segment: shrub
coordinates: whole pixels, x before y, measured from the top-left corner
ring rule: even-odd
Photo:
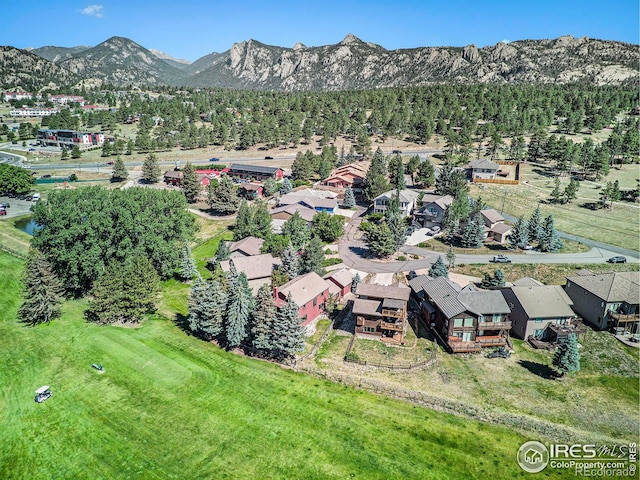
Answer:
[[[420,258],[418,255],[414,254],[413,253],[412,258],[417,260],[418,259]]]
[[[342,263],[342,260],[339,258],[327,258],[329,259],[324,259],[322,263],[323,268],[325,268],[329,266],[336,265]]]
[[[398,260],[401,261],[405,261],[408,259],[404,256],[402,255],[398,257]]]
[[[368,221],[373,223],[381,221],[384,217],[384,214],[382,213],[374,213],[367,216],[367,218]]]

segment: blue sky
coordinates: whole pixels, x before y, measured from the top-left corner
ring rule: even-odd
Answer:
[[[407,48],[422,46],[462,46],[473,43],[479,46],[492,45],[498,42],[525,39],[555,38],[562,35],[571,35],[639,43],[639,0],[509,0],[437,0],[319,0],[312,2],[285,0],[47,0],[0,0],[5,12],[0,30],[0,45],[10,45],[21,48],[54,45],[58,46],[95,45],[114,35],[127,37],[147,48],[155,48],[178,58],[196,59],[208,53],[226,51],[234,43],[252,38],[267,44],[288,47],[300,41],[309,47],[337,43],[349,32],[366,41],[376,43],[388,49]]]

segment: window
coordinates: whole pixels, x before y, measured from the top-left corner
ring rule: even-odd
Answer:
[[[364,332],[371,333],[375,333],[376,329],[375,327],[364,326],[363,329]]]
[[[463,326],[463,322],[464,320],[460,318],[456,318],[455,320],[454,318],[454,328],[458,327],[462,327]]]
[[[540,318],[534,318],[533,321],[534,319],[535,323],[542,323],[542,319]]]
[[[502,320],[502,314],[493,314],[493,322],[501,322]]]
[[[470,327],[474,326],[474,319],[472,318],[465,318],[464,321],[464,326],[466,327]]]
[[[313,301],[313,305],[314,307],[317,306],[317,298],[314,298]]]

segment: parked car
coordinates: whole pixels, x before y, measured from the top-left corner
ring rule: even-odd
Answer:
[[[392,153],[395,154],[401,154],[402,152],[402,151],[398,149],[396,149],[392,150]]]
[[[40,193],[35,193],[31,196],[31,200],[34,201],[39,201],[41,197]]]
[[[626,263],[627,261],[626,257],[622,256],[615,256],[610,258],[606,261],[609,263]]]
[[[416,277],[417,276],[417,272],[415,270],[410,270],[407,276],[407,279],[410,280]]]
[[[0,203],[0,208],[8,208],[10,207],[10,203]]]
[[[271,160],[274,158],[271,156],[265,156],[265,160]]]
[[[491,262],[496,263],[511,263],[512,261],[509,257],[502,255],[495,255],[491,261]]]
[[[114,165],[114,161],[110,161],[106,163],[107,166],[111,166]]]
[[[5,215],[7,215],[7,213],[5,209],[4,208],[0,208],[0,216]]]
[[[526,244],[521,244],[517,247],[523,250],[532,250],[534,247],[532,245]]]
[[[53,176],[50,174],[44,174],[46,175],[42,175],[41,178],[46,179],[46,178],[50,178]]]
[[[221,160],[217,157],[213,157],[208,160],[211,162],[217,162]]]
[[[432,226],[430,230],[431,234],[434,235],[438,233],[440,233],[441,229],[439,226]]]

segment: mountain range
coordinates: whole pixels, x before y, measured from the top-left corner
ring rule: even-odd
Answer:
[[[638,45],[606,40],[565,36],[554,39],[517,41],[479,48],[474,45],[463,47],[421,47],[408,49],[388,50],[381,46],[363,41],[349,33],[340,43],[311,48],[299,43],[290,48],[267,45],[253,39],[235,44],[228,51],[209,54],[191,63],[152,49],[148,49],[127,38],[113,37],[94,47],[63,47],[47,46],[26,51],[11,47],[0,47],[0,83],[5,87],[39,88],[49,84],[64,85],[83,80],[102,81],[118,86],[161,85],[283,90],[338,90],[413,86],[439,82],[478,83],[560,83],[585,82],[600,85],[640,84]]]

